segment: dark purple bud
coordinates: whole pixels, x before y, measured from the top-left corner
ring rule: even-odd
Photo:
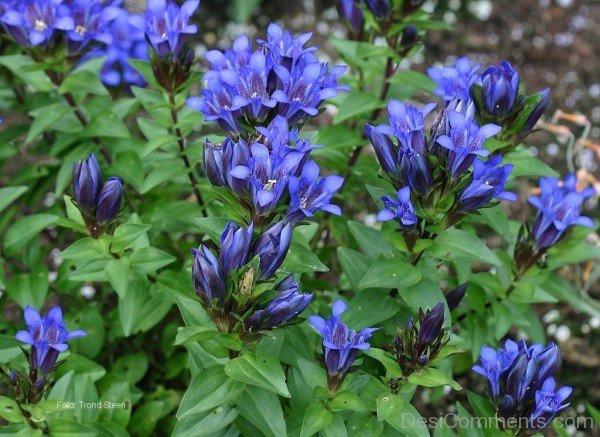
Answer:
[[[517,412],[515,400],[509,395],[504,395],[501,400],[499,408],[499,412],[500,417],[506,418],[510,418],[515,417],[516,412]]]
[[[420,366],[425,366],[429,360],[429,358],[425,353],[417,358],[417,364]]]
[[[363,22],[363,16],[362,11],[357,5],[360,0],[337,0],[337,6],[338,12],[341,18],[347,20],[355,34],[361,30]]]
[[[417,28],[412,24],[408,24],[403,31],[402,36],[400,41],[400,45],[404,52],[408,51],[416,44],[418,37],[418,33]]]
[[[290,224],[284,225],[283,222],[277,222],[269,227],[258,239],[253,249],[252,256],[259,255],[260,274],[259,278],[263,280],[267,279],[273,275],[282,264],[287,254],[291,242],[292,230]]]
[[[73,165],[73,185],[74,197],[83,212],[88,215],[92,214],[96,207],[102,186],[102,177],[98,163],[93,153],[88,156],[88,158]]]
[[[466,292],[468,287],[468,283],[463,283],[445,295],[446,300],[449,310],[452,311],[458,307],[462,300]]]
[[[374,148],[377,157],[384,171],[391,175],[397,176],[398,173],[396,161],[396,157],[397,153],[391,140],[387,135],[378,131],[377,128],[369,124],[366,124],[364,130],[365,135],[369,138]]]
[[[214,298],[219,301],[219,305],[224,305],[226,298],[226,284],[223,270],[218,260],[208,248],[202,245],[198,250],[192,249],[195,259],[192,271],[192,280],[196,293],[205,303],[209,308],[212,307]]]
[[[230,220],[221,235],[220,259],[225,275],[231,271],[239,268],[246,264],[252,239],[253,229],[252,222],[248,228],[241,227],[234,222]]]
[[[389,14],[391,5],[390,4],[390,0],[365,0],[367,7],[373,14],[377,19],[381,19],[386,17]]]
[[[421,322],[417,339],[417,343],[421,350],[425,347],[432,344],[439,336],[444,322],[444,305],[440,302],[429,311],[425,315]]]
[[[550,101],[551,93],[551,89],[547,88],[539,93],[540,99],[538,103],[529,115],[526,122],[525,127],[526,131],[531,131],[535,126],[537,122],[541,117],[546,109]]]
[[[422,194],[427,194],[433,183],[432,174],[425,156],[410,149],[402,149],[400,153],[400,173],[402,176],[403,182],[412,189]]]
[[[517,360],[507,377],[506,390],[518,403],[522,403],[525,399],[526,396],[533,396],[533,384],[538,374],[538,367],[536,359],[530,359],[523,353]]]
[[[111,222],[115,218],[119,211],[120,207],[123,189],[121,179],[117,177],[110,177],[108,179],[100,192],[97,206],[96,215],[97,222],[100,224]]]
[[[209,139],[207,139],[204,146],[204,167],[205,173],[212,185],[220,187],[226,185],[226,181],[224,175],[223,148],[221,144],[214,145]]]
[[[539,370],[538,385],[540,385],[549,377],[551,377],[561,364],[562,358],[561,352],[555,344],[551,342],[546,348],[539,353],[536,357],[538,364]]]

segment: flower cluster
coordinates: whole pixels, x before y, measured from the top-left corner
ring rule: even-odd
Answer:
[[[69,332],[65,327],[61,308],[58,306],[51,308],[43,318],[38,311],[31,306],[27,306],[24,311],[24,317],[28,330],[18,331],[14,338],[32,347],[29,353],[29,372],[12,371],[10,379],[16,399],[26,398],[28,403],[37,403],[42,397],[47,388],[52,381],[54,372],[61,363],[57,361],[60,353],[66,351],[68,346],[66,341],[87,335],[86,331],[78,330]]]
[[[257,126],[267,126],[277,114],[285,117],[290,125],[297,125],[318,114],[321,103],[326,99],[333,97],[346,87],[338,84],[338,79],[347,67],[335,67],[330,69],[326,63],[321,63],[313,53],[316,47],[303,47],[311,35],[307,34],[293,36],[274,24],[268,26],[267,41],[258,40],[260,47],[254,51],[247,37],[242,35],[234,41],[233,48],[222,52],[214,50],[207,52],[206,57],[212,68],[204,75],[208,87],[202,91],[202,97],[190,97],[187,102],[189,106],[203,113],[206,120],[218,123],[221,128],[235,136],[245,136]]]
[[[366,125],[365,133],[370,140],[383,170],[397,192],[397,202],[386,196],[382,198],[385,209],[378,214],[379,221],[396,219],[403,230],[413,230],[419,221],[419,217],[436,222],[438,218],[431,214],[440,210],[445,216],[446,227],[453,224],[468,212],[490,205],[493,199],[517,200],[515,195],[505,191],[504,187],[512,170],[512,165],[501,165],[502,156],[497,155],[484,161],[480,158],[488,156],[490,152],[483,148],[485,140],[496,134],[501,127],[491,124],[480,126],[474,118],[474,104],[453,99],[437,116],[429,137],[425,128],[427,115],[434,109],[435,104],[428,104],[421,108],[391,99],[388,105],[389,123],[376,126]]]
[[[394,350],[398,364],[402,370],[404,378],[418,369],[427,366],[439,353],[449,339],[447,333],[448,329],[442,329],[444,321],[444,305],[440,302],[431,309],[425,312],[421,308],[419,312],[418,325],[414,323],[412,317],[408,322],[406,326],[397,328],[397,334],[394,338]]]
[[[286,222],[295,224],[321,210],[340,215],[342,210],[329,202],[343,183],[343,178],[336,176],[319,177],[319,166],[313,161],[309,160],[309,153],[316,148],[307,140],[299,139],[297,129],[289,130],[287,120],[281,116],[277,116],[267,128],[257,128],[261,136],[249,144],[243,139],[236,141],[228,137],[223,143],[216,145],[209,141],[205,142],[205,171],[211,183],[215,186],[225,186],[233,191],[251,211],[253,216],[257,217],[271,212],[284,205],[288,205],[285,214]]]
[[[321,316],[315,315],[309,317],[309,323],[320,333],[323,338],[322,344],[324,356],[328,377],[328,386],[331,391],[335,391],[342,383],[348,373],[357,370],[353,366],[360,350],[367,350],[370,346],[367,341],[378,328],[365,328],[358,332],[348,328],[346,324],[340,319],[343,312],[347,309],[347,305],[343,301],[339,300],[333,304],[332,312],[332,316],[325,320]]]
[[[96,235],[99,228],[112,222],[118,213],[120,207],[123,189],[121,179],[117,177],[110,177],[103,183],[101,172],[97,160],[92,152],[88,158],[73,165],[73,196],[93,235]]]
[[[518,141],[533,130],[537,122],[541,117],[550,100],[550,89],[545,89],[536,94],[527,96],[524,86],[516,69],[506,60],[497,65],[489,66],[482,71],[479,65],[471,63],[467,57],[460,57],[454,65],[428,69],[428,75],[437,85],[435,93],[447,102],[457,99],[467,101],[472,100],[475,104],[479,123],[493,123],[502,126],[502,138]]]
[[[241,337],[252,338],[252,334],[284,325],[301,313],[309,304],[312,299],[312,294],[306,294],[300,291],[292,275],[286,277],[274,286],[270,284],[286,256],[291,242],[291,225],[279,222],[272,225],[255,240],[253,236],[254,226],[251,222],[248,227],[242,227],[233,222],[229,222],[221,235],[218,257],[205,244],[193,250],[194,260],[192,271],[192,280],[194,288],[219,330],[226,332],[239,331]],[[265,283],[270,291],[265,291]]]
[[[491,400],[499,416],[506,419],[513,418],[526,418],[530,430],[547,428],[558,412],[570,405],[564,402],[572,392],[572,388],[566,386],[557,390],[555,380],[553,376],[561,363],[561,353],[557,346],[550,342],[545,348],[542,344],[535,344],[530,347],[523,341],[516,343],[508,339],[503,349],[495,350],[485,345],[481,351],[479,364],[473,366],[473,371],[487,378],[489,387]]]

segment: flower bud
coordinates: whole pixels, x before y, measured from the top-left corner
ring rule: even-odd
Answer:
[[[440,302],[424,316],[421,322],[417,339],[417,343],[420,348],[424,348],[432,344],[438,337],[440,335],[444,320],[444,308],[443,303]]]
[[[225,274],[246,264],[250,247],[252,240],[253,226],[252,222],[248,228],[239,227],[235,222],[230,221],[226,226],[221,236],[220,261]]]
[[[222,268],[218,260],[208,248],[202,245],[198,250],[192,249],[195,259],[192,271],[192,281],[197,295],[204,300],[208,308],[212,307],[214,298],[219,301],[220,306],[224,305],[226,298],[226,283]]]
[[[463,283],[445,295],[446,300],[449,310],[452,311],[457,308],[460,304],[467,290],[468,283]]]
[[[110,177],[100,192],[97,205],[96,216],[97,222],[100,224],[111,222],[115,218],[119,211],[120,207],[123,189],[121,179],[117,177]]]
[[[390,0],[365,0],[367,7],[373,14],[377,19],[381,19],[386,17],[389,13],[391,7]]]
[[[501,120],[512,111],[518,99],[520,78],[518,73],[509,62],[503,61],[497,66],[490,66],[481,74],[482,84],[482,94],[485,108],[489,114]]]
[[[408,24],[402,32],[402,36],[400,42],[400,46],[403,52],[407,52],[417,43],[418,37],[418,33],[417,28],[412,24]]]
[[[224,177],[223,164],[223,148],[221,144],[214,145],[208,138],[204,145],[204,167],[205,173],[212,185],[218,187],[227,185]]]
[[[369,124],[365,124],[364,132],[371,142],[375,151],[377,158],[385,172],[391,175],[397,176],[398,172],[396,164],[396,156],[397,154],[394,149],[394,146],[390,138],[385,134],[378,131],[377,128]]]
[[[84,214],[91,215],[96,206],[102,187],[102,179],[100,169],[97,160],[92,152],[87,159],[73,164],[73,184],[74,198]]]
[[[253,250],[253,256],[259,255],[260,274],[259,279],[264,280],[272,276],[277,270],[283,262],[287,254],[291,242],[292,230],[290,224],[284,225],[283,222],[277,222],[269,227],[257,240]]]

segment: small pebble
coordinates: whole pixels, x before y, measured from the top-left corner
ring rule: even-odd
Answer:
[[[95,296],[96,292],[95,288],[93,286],[89,285],[84,285],[79,291],[80,295],[85,298],[87,299],[91,299]]]
[[[560,314],[558,310],[554,309],[553,309],[549,311],[543,316],[543,321],[546,323],[550,323],[558,321],[560,317]]]
[[[571,331],[569,327],[565,325],[560,325],[557,329],[555,334],[554,335],[559,342],[564,342],[568,340],[571,336]]]
[[[590,318],[589,322],[588,322],[590,326],[592,329],[596,329],[600,328],[600,318],[598,317],[594,317]]]

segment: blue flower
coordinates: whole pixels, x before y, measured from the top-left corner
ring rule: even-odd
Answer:
[[[571,404],[564,401],[569,397],[572,392],[572,387],[564,386],[557,390],[555,379],[549,376],[544,382],[540,390],[536,391],[535,398],[535,410],[530,419],[531,427],[535,429],[542,429],[548,426],[558,412],[568,407]]]
[[[225,274],[227,274],[231,271],[239,268],[247,263],[250,247],[252,242],[253,228],[253,223],[250,223],[248,228],[241,227],[231,220],[227,224],[221,235],[220,242],[220,254],[219,258]]]
[[[365,134],[369,137],[384,171],[390,176],[393,181],[402,183],[421,193],[426,193],[432,185],[432,174],[426,158],[425,117],[436,107],[435,103],[428,104],[419,109],[414,106],[395,100],[388,102],[389,125],[380,125],[376,127],[367,124],[365,128]],[[395,136],[398,142],[397,146],[390,140],[390,136]]]
[[[534,108],[528,116],[525,125],[524,130],[520,135],[524,135],[528,133],[533,130],[536,124],[541,117],[545,111],[550,101],[551,93],[551,88],[546,88],[539,93],[540,99]]]
[[[490,388],[491,400],[499,415],[505,418],[526,418],[529,429],[541,429],[547,427],[558,412],[568,405],[563,403],[573,390],[569,387],[564,387],[557,391],[555,389],[556,384],[553,377],[561,361],[561,354],[557,347],[551,342],[544,348],[540,343],[529,346],[523,341],[517,343],[507,340],[504,349],[495,350],[487,346],[482,347],[479,365],[473,366],[473,371],[487,377]]]
[[[251,197],[254,207],[258,214],[261,215],[277,207],[283,195],[287,193],[288,181],[291,176],[298,174],[304,154],[300,152],[291,152],[282,158],[275,153],[271,153],[265,145],[258,143],[253,143],[250,148],[251,152],[251,156],[248,162],[247,166],[241,165],[236,167],[231,171],[231,175],[241,180],[249,181]]]
[[[73,165],[73,184],[74,198],[81,209],[87,216],[91,215],[95,211],[100,193],[103,185],[101,172],[97,160],[92,152],[88,158]]]
[[[337,84],[338,77],[345,71],[345,67],[335,67],[330,70],[326,63],[321,63],[311,52],[317,49],[303,47],[312,34],[294,36],[272,23],[268,28],[266,41],[258,41],[262,47],[253,52],[247,37],[241,36],[234,41],[233,47],[222,52],[214,51],[207,52],[206,57],[212,67],[205,75],[206,87],[202,92],[201,97],[190,97],[187,101],[188,105],[204,114],[206,120],[216,122],[222,128],[236,136],[258,126],[268,125],[276,115],[284,116],[290,124],[298,124],[313,116],[317,115],[322,101],[335,96],[338,92],[348,88]]]
[[[71,339],[87,335],[86,331],[78,330],[68,332],[63,322],[62,309],[58,306],[53,307],[43,318],[37,310],[30,306],[27,306],[24,311],[24,318],[28,327],[28,331],[22,330],[15,335],[15,339],[32,346],[31,369],[36,371],[39,369],[43,376],[50,372],[56,363],[59,353],[67,350],[68,346],[66,342]]]
[[[74,24],[72,29],[67,31],[69,53],[79,53],[88,46],[91,42],[96,41],[108,45],[112,44],[113,37],[109,30],[109,23],[120,15],[122,10],[118,5],[120,0],[112,0],[101,2],[97,0],[72,0],[63,4],[69,9],[69,15],[72,17]]]
[[[353,33],[357,34],[361,31],[364,20],[362,11],[358,5],[360,2],[360,0],[337,0],[336,4],[338,12],[340,18],[345,19],[349,23]]]
[[[83,60],[102,57],[106,58],[105,62],[100,74],[100,78],[105,85],[113,87],[124,85],[131,85],[142,86],[146,83],[140,73],[129,64],[128,59],[138,59],[145,60],[149,59],[147,43],[142,30],[144,21],[143,17],[130,13],[120,7],[118,13],[107,25],[107,31],[110,35],[111,43],[93,49],[84,56]]]
[[[339,300],[333,304],[332,316],[325,320],[321,316],[315,315],[309,317],[309,323],[320,333],[323,338],[322,344],[327,371],[330,376],[342,375],[342,379],[350,370],[352,365],[356,359],[359,351],[369,349],[370,345],[367,341],[378,328],[366,328],[357,332],[349,329],[340,319],[341,314],[347,309],[347,305],[343,301]]]
[[[253,331],[276,328],[285,324],[296,317],[305,310],[313,298],[312,294],[302,292],[298,289],[298,285],[294,280],[293,275],[289,274],[286,278],[276,285],[275,290],[279,293],[276,297],[268,303],[264,309],[256,310],[245,322],[246,329]]]
[[[264,281],[274,275],[285,259],[291,243],[292,229],[290,224],[285,224],[281,221],[272,225],[261,235],[253,246],[252,257],[259,256],[259,268],[260,270],[259,279]]]
[[[323,210],[335,215],[341,215],[341,209],[336,205],[330,203],[332,198],[341,187],[343,183],[344,179],[340,176],[335,175],[319,178],[319,167],[314,161],[310,161],[304,165],[300,178],[293,176],[289,179],[288,183],[291,200],[287,211],[287,215],[286,219],[291,223],[296,223],[307,217],[312,217],[315,212]]]
[[[161,58],[165,59],[170,54],[175,61],[179,56],[187,36],[197,33],[197,26],[189,23],[191,17],[199,6],[200,0],[188,0],[180,7],[175,2],[168,0],[148,0],[145,18],[144,30],[149,42],[153,49]]]
[[[410,199],[410,187],[402,187],[397,194],[397,202],[394,202],[389,196],[383,196],[382,198],[385,208],[377,214],[377,220],[382,222],[396,219],[403,229],[409,228],[417,224],[418,220],[417,216],[414,213],[414,209]]]
[[[485,162],[476,159],[473,164],[473,181],[461,193],[459,197],[461,211],[471,211],[479,209],[489,203],[492,199],[496,198],[511,201],[517,201],[517,196],[513,193],[504,191],[504,187],[514,166],[511,164],[501,165],[502,155],[496,155]]]
[[[96,211],[96,220],[98,224],[110,223],[115,218],[119,211],[122,198],[123,189],[121,179],[117,177],[109,177],[99,193]]]
[[[194,262],[192,270],[192,282],[196,293],[204,302],[207,308],[212,308],[216,301],[218,306],[223,307],[227,297],[227,291],[224,271],[219,261],[212,251],[202,244],[198,250],[192,248],[192,253],[194,256]]]
[[[447,114],[449,129],[446,134],[442,135],[437,138],[437,143],[448,150],[447,159],[447,168],[452,178],[456,179],[469,169],[476,156],[488,156],[490,152],[482,148],[485,140],[497,134],[501,129],[501,127],[493,124],[487,124],[481,127],[473,120],[469,118],[463,113],[455,111],[451,111]]]
[[[501,120],[512,111],[518,99],[520,80],[519,74],[508,61],[502,61],[498,66],[489,66],[481,75],[482,91],[482,95],[485,108],[488,113]]]
[[[577,180],[575,174],[569,174],[561,185],[557,178],[546,177],[540,179],[540,187],[541,193],[540,197],[532,196],[528,199],[531,204],[539,210],[534,222],[532,232],[536,242],[536,246],[538,250],[553,246],[565,233],[570,226],[579,225],[594,228],[593,220],[580,214],[580,210],[584,201],[595,194],[595,190],[591,187],[577,192]]]
[[[245,194],[250,188],[248,181],[234,177],[232,174],[233,169],[239,166],[244,167],[249,167],[250,149],[246,143],[242,140],[235,142],[228,137],[222,144],[213,144],[210,140],[206,140],[204,148],[204,166],[206,175],[213,186],[225,186],[231,189],[235,193],[239,195]]]
[[[471,64],[470,60],[466,57],[460,57],[453,66],[446,66],[438,68],[430,67],[427,71],[428,76],[436,83],[437,87],[434,92],[445,101],[450,101],[456,98],[467,101],[471,99],[470,94],[470,90],[472,85],[480,81],[478,74],[481,68],[479,64]]]
[[[75,28],[73,19],[69,14],[69,9],[62,7],[63,0],[22,0],[17,2],[10,2],[4,6],[6,9],[0,18],[8,34],[20,45],[24,46],[28,45],[37,46],[51,41],[56,31],[69,31]]]

